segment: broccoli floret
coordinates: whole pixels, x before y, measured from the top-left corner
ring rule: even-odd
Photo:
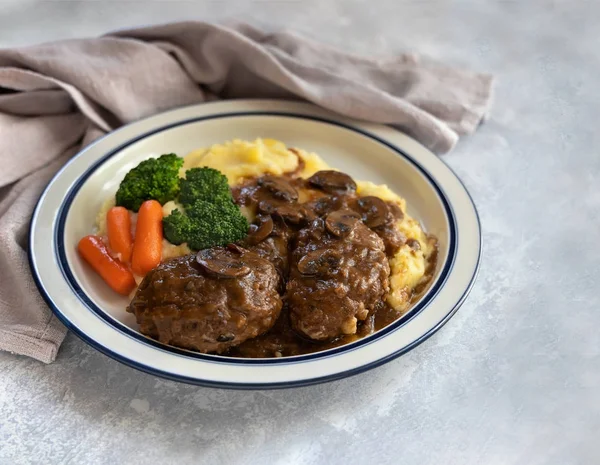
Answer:
[[[241,213],[239,207],[232,202],[226,201],[214,204],[202,200],[198,200],[187,208],[185,214],[176,209],[168,216],[163,219],[164,236],[170,242],[177,245],[186,242],[191,249],[199,250],[235,242],[244,238],[248,231],[249,225],[247,220]]]
[[[116,195],[116,204],[137,212],[144,201],[153,199],[163,204],[176,198],[179,192],[179,170],[183,165],[183,159],[174,154],[166,154],[156,158],[145,160],[128,172],[121,183]]]
[[[179,245],[187,241],[193,235],[194,227],[192,220],[178,209],[174,209],[169,215],[163,218],[163,233],[165,238],[171,243],[175,245]]]
[[[244,238],[248,231],[249,224],[234,201],[228,184],[227,177],[217,170],[211,168],[203,167],[190,169],[186,173],[186,178],[180,180],[180,190],[178,199],[185,209],[185,214],[177,209],[163,219],[164,236],[170,242],[177,245],[186,242],[191,249],[198,250],[238,241]]]
[[[186,208],[194,204],[197,200],[201,200],[212,203],[218,204],[226,200],[233,201],[228,183],[227,177],[217,170],[212,168],[204,167],[187,169],[185,179],[180,179],[180,185],[179,202]]]

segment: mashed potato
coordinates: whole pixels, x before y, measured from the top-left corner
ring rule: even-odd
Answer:
[[[226,174],[232,186],[244,179],[269,173],[278,175],[296,170],[298,166],[296,154],[303,160],[304,165],[297,175],[304,178],[309,177],[317,171],[331,169],[317,154],[298,149],[292,152],[281,142],[270,139],[258,139],[253,142],[247,142],[238,140],[194,151],[185,157],[184,169],[203,166],[207,166],[217,169]],[[357,193],[361,196],[373,195],[390,202],[395,202],[405,214],[403,219],[395,225],[408,239],[418,240],[421,250],[414,250],[406,243],[390,260],[391,276],[388,303],[399,312],[408,308],[413,289],[426,279],[427,266],[435,251],[435,241],[426,235],[417,221],[410,217],[406,212],[406,201],[384,185],[377,185],[371,182],[357,181]],[[251,219],[253,215],[249,212],[244,213]]]
[[[107,226],[107,219],[106,219],[108,211],[116,204],[115,196],[112,196],[106,199],[96,217],[96,229],[94,233],[99,236],[106,236]]]
[[[394,226],[409,239],[418,240],[421,250],[414,250],[408,244],[404,244],[389,261],[391,273],[390,278],[390,292],[387,299],[389,304],[398,311],[408,309],[413,289],[419,285],[425,279],[429,279],[426,275],[429,260],[433,259],[436,248],[435,240],[425,234],[418,222],[406,213],[406,201],[392,191],[385,185],[377,185],[370,182],[357,181],[357,192],[359,196],[375,196],[387,201],[396,203],[404,213],[403,219]]]
[[[279,175],[293,171],[298,167],[298,157],[281,142],[270,139],[257,139],[252,142],[237,139],[223,144],[216,144],[210,147],[193,151],[185,156],[181,176],[185,177],[185,170],[196,167],[210,167],[218,170],[227,176],[230,185],[234,185],[244,178],[258,176],[268,173]]]
[[[181,176],[185,177],[185,171],[191,168],[207,166],[217,169],[226,175],[231,187],[248,178],[269,174],[280,175],[298,170],[298,176],[305,178],[309,177],[317,171],[331,169],[317,154],[298,149],[288,150],[284,143],[271,139],[257,139],[253,141],[236,140],[193,151],[185,156]],[[436,247],[435,239],[426,235],[418,222],[406,213],[406,201],[386,186],[363,181],[357,181],[357,192],[359,196],[376,196],[386,201],[396,203],[404,213],[404,217],[394,226],[408,238],[418,241],[421,250],[415,250],[405,243],[390,260],[390,292],[387,299],[389,304],[398,311],[404,311],[409,307],[413,290],[429,277],[426,274],[430,260],[434,258]],[[97,234],[106,235],[106,213],[115,204],[114,197],[110,197],[102,207],[97,217]],[[191,252],[185,243],[176,247],[165,240],[163,244],[163,259],[185,255]],[[162,208],[166,216],[178,205],[174,202],[167,202]],[[253,220],[253,212],[246,210],[242,210],[249,220]],[[304,165],[299,169],[299,157]],[[135,225],[135,217],[131,221]]]

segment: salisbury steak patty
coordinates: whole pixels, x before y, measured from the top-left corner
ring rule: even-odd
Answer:
[[[278,219],[274,219],[268,215],[258,215],[254,222],[250,227],[250,232],[242,244],[246,248],[272,263],[280,275],[279,290],[283,291],[288,274],[288,247],[290,239],[293,235],[293,231],[282,221]]]
[[[340,210],[331,213],[324,219],[316,219],[310,226],[299,233],[296,246],[292,254],[290,274],[285,296],[289,308],[292,327],[306,337],[316,340],[325,340],[356,333],[358,321],[366,318],[385,297],[389,289],[388,279],[390,271],[383,240],[360,221],[360,215],[350,210]]]
[[[222,352],[248,339],[263,333],[272,327],[280,313],[282,302],[277,290],[279,276],[275,268],[270,262],[254,253],[235,246],[227,248],[216,247],[202,251],[195,255],[190,255],[166,261],[153,270],[145,277],[127,310],[136,316],[141,332],[167,344],[196,350],[200,352]]]

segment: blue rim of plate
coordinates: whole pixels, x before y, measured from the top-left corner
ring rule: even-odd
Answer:
[[[54,232],[54,243],[55,255],[64,278],[83,305],[107,324],[127,336],[160,350],[189,358],[197,358],[206,362],[245,365],[291,364],[334,356],[339,353],[352,351],[371,343],[395,331],[407,323],[424,309],[442,288],[453,268],[457,252],[458,234],[454,212],[443,190],[428,171],[403,150],[370,132],[342,122],[322,117],[290,112],[272,111],[241,111],[216,114],[182,120],[151,130],[126,141],[100,158],[84,172],[70,188],[57,214],[58,219]],[[119,322],[100,309],[79,286],[68,264],[64,244],[64,229],[70,206],[82,185],[102,164],[129,145],[154,134],[186,124],[213,119],[250,116],[273,116],[306,119],[337,126],[363,135],[385,146],[411,163],[429,182],[436,192],[442,203],[448,219],[449,231],[449,250],[444,266],[435,282],[409,311],[395,322],[367,337],[346,345],[320,352],[292,357],[269,359],[247,359],[197,353],[163,344],[137,332]],[[133,361],[98,343],[70,322],[53,301],[40,282],[31,248],[34,228],[30,228],[29,262],[35,282],[43,298],[60,321],[92,347],[122,363],[142,371],[165,378],[202,386],[235,389],[271,389],[310,385],[331,381],[360,373],[381,365],[409,351],[427,339],[443,326],[461,306],[471,289],[478,273],[482,249],[482,239],[479,233],[477,262],[469,284],[462,295],[442,320],[414,341],[383,358],[353,369],[322,377],[290,382],[253,384],[210,381],[168,373]],[[473,208],[480,232],[480,218],[472,198],[458,177],[453,173],[465,190]],[[40,197],[33,214],[34,218],[46,193],[47,187]],[[62,168],[49,183],[62,173]],[[83,151],[73,158],[78,158]]]

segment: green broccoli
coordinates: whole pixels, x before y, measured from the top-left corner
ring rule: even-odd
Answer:
[[[217,170],[212,168],[204,167],[187,169],[185,179],[180,179],[180,185],[179,202],[186,208],[194,204],[197,200],[201,200],[212,203],[218,204],[226,200],[233,202],[230,189],[228,183],[227,177]]]
[[[138,165],[127,173],[120,185],[116,195],[116,204],[137,212],[144,201],[152,199],[157,201],[163,204],[176,198],[179,192],[179,171],[183,164],[183,159],[174,154],[166,154],[157,158],[153,158],[143,161]]]
[[[186,242],[191,249],[198,250],[220,245],[224,245],[241,240],[246,236],[249,226],[248,222],[241,212],[238,206],[229,200],[214,204],[203,200],[198,200],[186,209],[185,214],[177,209],[163,219],[164,236],[170,242],[176,245]]]
[[[165,238],[171,243],[175,245],[179,245],[190,240],[188,239],[194,235],[194,229],[195,225],[192,220],[178,209],[174,209],[169,215],[163,218],[163,233]]]

